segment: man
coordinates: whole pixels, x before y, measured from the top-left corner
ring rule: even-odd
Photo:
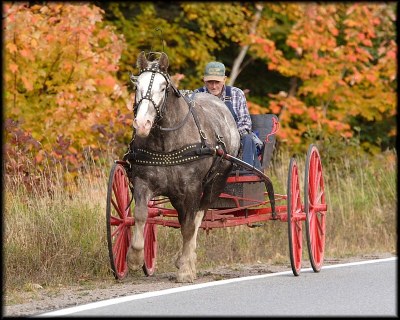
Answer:
[[[251,130],[252,126],[251,118],[248,110],[247,103],[244,93],[240,88],[227,86],[225,84],[227,78],[225,75],[225,67],[223,63],[219,62],[211,62],[206,65],[203,79],[205,86],[194,91],[195,92],[207,92],[221,99],[227,105],[236,121],[237,127],[241,137],[242,148],[242,160],[259,169],[261,168],[260,162],[258,158],[258,153],[257,146],[260,150],[263,144]]]

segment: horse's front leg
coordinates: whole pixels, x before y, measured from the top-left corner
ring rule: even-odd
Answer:
[[[144,261],[144,227],[147,219],[148,213],[148,203],[152,196],[152,194],[148,188],[142,187],[139,185],[135,184],[135,189],[134,194],[135,202],[134,215],[135,223],[133,227],[133,232],[131,244],[130,248],[128,249],[127,258],[128,267],[132,270],[136,270],[142,268]]]
[[[203,218],[204,212],[203,210],[197,212],[194,218],[186,214],[184,221],[181,225],[181,231],[183,242],[182,252],[180,256],[176,261],[176,265],[178,269],[177,276],[177,282],[192,282],[197,278],[196,271],[196,243],[198,230]]]

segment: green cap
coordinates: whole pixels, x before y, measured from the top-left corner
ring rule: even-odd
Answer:
[[[225,78],[225,67],[223,63],[217,62],[213,61],[215,62],[210,62],[206,65],[204,75],[204,81],[208,81],[212,80],[219,81],[223,81]]]

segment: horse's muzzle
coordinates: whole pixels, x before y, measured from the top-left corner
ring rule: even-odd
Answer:
[[[149,134],[153,124],[150,120],[142,121],[138,121],[136,117],[133,121],[133,126],[135,130],[135,134],[139,136],[140,137],[147,137]]]

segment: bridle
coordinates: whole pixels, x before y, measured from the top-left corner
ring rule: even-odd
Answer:
[[[134,79],[136,80],[141,74],[147,72],[152,72],[151,77],[149,85],[145,95],[138,101],[136,101],[136,94],[133,110],[136,115],[137,110],[144,99],[145,100],[149,100],[153,105],[156,111],[156,117],[153,126],[154,126],[162,119],[165,112],[166,104],[170,87],[172,87],[175,93],[179,92],[174,86],[171,80],[169,75],[161,70],[160,70],[158,62],[149,67],[150,68],[141,69],[139,74],[137,77],[131,76],[131,81],[137,84],[132,80]],[[153,99],[151,93],[152,88],[154,81],[155,76],[157,73],[163,76],[167,83],[163,101],[161,105],[162,106],[158,106]]]
[[[189,114],[193,112],[194,101],[190,101],[184,96],[181,93],[175,86],[172,81],[169,75],[161,70],[160,69],[158,63],[153,65],[149,68],[141,69],[138,76],[129,75],[133,84],[136,86],[137,79],[142,73],[147,72],[152,72],[150,83],[145,95],[137,102],[135,97],[135,101],[133,109],[135,115],[139,106],[143,100],[149,100],[153,105],[156,111],[156,116],[155,120],[153,124],[153,128],[158,127],[162,131],[173,131],[178,129],[182,127],[186,122],[188,120]],[[171,88],[177,97],[183,97],[189,107],[189,110],[182,122],[175,126],[170,128],[161,127],[158,123],[163,117],[165,112],[166,104],[169,92],[169,88]],[[167,83],[163,102],[160,108],[156,103],[155,103],[151,96],[151,90],[154,82],[154,78],[156,73],[162,74]]]

